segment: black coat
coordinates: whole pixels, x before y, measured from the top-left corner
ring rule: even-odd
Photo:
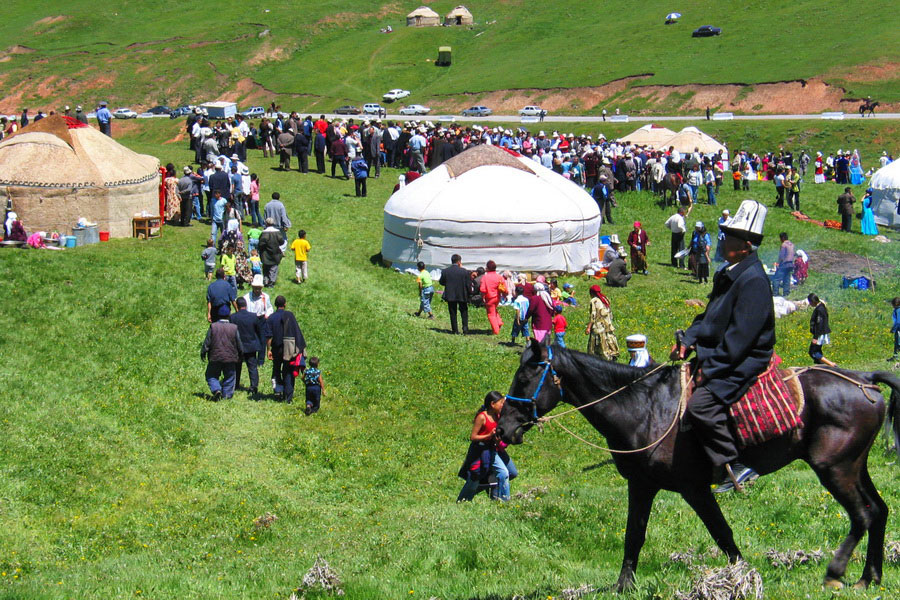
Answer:
[[[264,339],[261,322],[255,313],[251,313],[245,309],[233,313],[230,317],[230,321],[237,326],[241,352],[245,354],[254,354],[264,348]]]
[[[825,334],[830,334],[831,330],[829,324],[829,318],[827,309],[823,303],[819,302],[814,309],[811,315],[810,322],[810,330],[812,337],[817,338]]]
[[[309,155],[309,139],[302,131],[294,136],[294,146],[293,148],[295,156]]]
[[[230,198],[231,192],[231,185],[229,176],[221,170],[216,170],[216,172],[209,176],[209,186],[211,194],[218,190],[223,198]]]
[[[468,270],[458,265],[454,264],[442,271],[439,283],[444,287],[443,296],[444,301],[467,302],[469,298],[469,294],[471,278]]]
[[[769,364],[775,343],[775,319],[771,285],[757,254],[753,252],[730,270],[725,266],[714,275],[713,287],[706,310],[696,318],[685,334],[684,343],[689,347],[695,347],[700,367],[707,382],[706,386],[719,401],[729,404],[739,400]]]
[[[631,277],[627,270],[627,266],[625,260],[620,257],[612,261],[609,266],[606,277],[607,284],[611,287],[626,287]]]

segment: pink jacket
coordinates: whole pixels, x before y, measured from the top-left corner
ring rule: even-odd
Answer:
[[[480,291],[485,302],[498,302],[500,294],[497,287],[504,281],[501,275],[495,271],[488,271],[482,277],[480,287]]]

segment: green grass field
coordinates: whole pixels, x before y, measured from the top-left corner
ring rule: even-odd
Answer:
[[[737,8],[729,4],[687,0],[677,7],[684,15],[678,25],[662,25],[672,3],[646,1],[637,10],[633,3],[589,1],[562,7],[556,2],[525,3],[520,0],[468,2],[476,23],[472,28],[406,28],[405,16],[416,3],[364,1],[350,5],[332,0],[313,2],[225,3],[210,15],[208,7],[167,0],[150,4],[111,0],[99,12],[93,3],[53,1],[35,7],[20,2],[6,8],[0,30],[7,51],[0,62],[0,76],[10,102],[31,107],[81,103],[90,106],[104,98],[115,104],[198,103],[228,92],[235,98],[251,96],[257,103],[269,103],[277,92],[279,103],[304,110],[329,111],[340,104],[378,101],[390,87],[413,89],[412,102],[441,103],[445,97],[508,89],[595,86],[623,78],[652,73],[636,84],[736,83],[751,84],[821,77],[844,88],[847,96],[859,98],[869,94],[889,103],[900,99],[894,34],[900,22],[890,1],[875,0],[862,7],[802,0],[788,4],[757,0]],[[722,37],[692,40],[689,32],[705,23],[723,27]],[[433,66],[439,45],[453,46],[455,63],[447,69]],[[673,97],[659,104],[658,112],[678,111],[681,101]],[[429,5],[443,16],[456,2],[442,0]],[[592,105],[573,108],[573,115],[593,109]],[[395,31],[390,35],[378,31],[389,24]]]
[[[625,485],[604,453],[582,446],[553,427],[511,450],[521,472],[512,490],[547,489],[501,506],[489,503],[483,495],[467,506],[453,503],[462,481],[456,477],[474,412],[487,390],[507,390],[519,353],[483,333],[465,338],[447,335],[448,319],[440,301],[434,323],[410,315],[418,306],[413,278],[371,264],[369,258],[380,250],[382,209],[397,175],[391,170],[370,183],[369,199],[355,199],[351,182],[275,170],[255,152],[249,164],[261,176],[263,197],[280,190],[295,226],[305,228],[313,247],[308,285],[288,283],[289,262],[275,291],[286,296],[308,340],[310,353],[321,356],[327,390],[320,413],[306,419],[297,405],[248,401],[244,392],[221,404],[208,403],[199,348],[206,330],[201,252],[207,227],[169,228],[156,241],[118,240],[65,252],[4,251],[0,257],[0,355],[0,389],[6,390],[0,411],[0,599],[122,598],[287,598],[319,554],[343,577],[347,598],[546,599],[585,582],[599,587],[596,598],[608,598],[620,565],[625,517]],[[748,561],[763,574],[767,598],[832,598],[819,587],[825,564],[778,570],[767,564],[765,550],[822,549],[827,558],[848,530],[846,515],[802,464],[761,479],[748,495],[719,498]],[[667,267],[666,213],[646,195],[624,194],[609,232],[625,233],[631,220],[641,218],[651,234],[651,274],[609,293],[620,337],[638,331],[649,334],[651,355],[663,358],[675,328],[685,326],[697,311],[683,302],[709,292]],[[814,271],[794,298],[816,291],[829,304],[834,342],[827,355],[847,368],[881,369],[890,351],[888,299],[900,294],[900,270],[879,278],[877,292],[839,290],[839,276]],[[663,492],[656,503],[633,598],[668,598],[691,585],[691,572],[668,555],[713,545],[699,521],[679,497]],[[831,248],[898,265],[900,235],[885,245],[791,220],[785,212],[772,211],[761,256],[768,263],[776,258],[776,233],[784,229],[805,250]],[[184,143],[169,144],[177,123],[136,124],[124,143],[181,166],[189,157]],[[789,365],[806,365],[808,312],[778,320],[778,351]],[[881,439],[869,458],[874,479],[892,510],[900,507],[896,457],[885,453]],[[804,210],[816,219],[834,218],[835,185],[803,187]],[[883,586],[851,597],[900,597],[900,567],[887,563]],[[771,187],[754,183],[750,194],[723,191],[719,206],[734,208],[747,196],[770,202]],[[584,348],[585,308],[569,311],[569,347]],[[732,133],[738,139],[775,141],[782,130],[739,124]],[[846,146],[844,123],[821,139],[823,147]],[[603,440],[575,416],[565,424],[601,444]],[[256,530],[252,520],[270,511],[279,518],[269,529]],[[848,582],[859,576],[865,540],[850,565]],[[712,222],[718,210],[702,205],[690,217]],[[474,330],[488,330],[484,311],[474,311]],[[888,540],[900,539],[895,511],[888,524]],[[578,298],[584,300],[589,282],[573,276]],[[722,567],[722,557],[704,563]]]

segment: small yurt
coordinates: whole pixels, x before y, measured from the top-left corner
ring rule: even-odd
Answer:
[[[474,23],[474,19],[470,11],[464,6],[461,5],[456,7],[447,14],[444,20],[444,25],[451,26],[457,25],[461,26],[466,25],[471,25]]]
[[[875,172],[870,181],[869,187],[873,189],[872,196],[873,200],[872,207],[876,224],[896,228],[900,227],[900,214],[898,214],[898,202],[900,202],[900,160],[896,160]]]
[[[619,140],[619,141],[633,145],[648,146],[657,149],[663,149],[662,143],[676,135],[677,133],[665,127],[653,124],[648,124],[643,126]]]
[[[111,237],[131,237],[133,216],[144,211],[155,216],[159,211],[159,161],[154,157],[135,153],[94,128],[68,117],[55,114],[31,124],[0,142],[0,184],[2,192],[29,231],[58,231],[66,234],[81,217],[99,225],[99,229],[110,232]]]
[[[394,193],[385,205],[382,258],[396,267],[408,267],[421,260],[430,268],[450,266],[453,253],[461,255],[464,265],[474,268],[494,259],[499,269],[539,272],[582,272],[597,255],[600,214],[596,203],[581,187],[552,171],[516,153],[490,145],[480,145],[462,152]]]
[[[712,137],[695,127],[685,127],[678,133],[661,143],[660,149],[667,149],[672,146],[681,153],[692,153],[696,148],[702,155],[714,154],[720,150],[727,153],[727,148]]]
[[[440,26],[440,15],[429,7],[421,6],[407,15],[407,26],[421,27],[432,26]]]

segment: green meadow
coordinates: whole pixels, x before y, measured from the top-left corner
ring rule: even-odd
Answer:
[[[317,111],[333,110],[338,104],[378,101],[386,90],[399,86],[414,91],[411,102],[438,103],[447,96],[471,95],[475,102],[485,91],[592,86],[640,75],[649,76],[628,85],[737,83],[745,85],[819,77],[844,89],[846,97],[874,96],[884,102],[898,101],[896,30],[900,23],[891,1],[874,0],[862,6],[800,0],[790,3],[755,0],[740,5],[687,0],[675,7],[684,15],[678,25],[664,26],[664,16],[674,8],[670,2],[587,1],[576,3],[472,0],[466,4],[476,19],[472,27],[409,28],[404,16],[419,4],[365,0],[351,4],[334,0],[221,3],[211,13],[208,6],[167,0],[150,3],[110,0],[99,10],[92,2],[49,0],[38,7],[19,2],[5,8],[0,30],[3,41],[0,81],[19,107],[53,107],[108,99],[113,105],[198,103],[229,92],[235,99],[252,95],[254,103],[267,103],[280,93],[279,103]],[[692,40],[690,31],[708,23],[723,28],[722,36]],[[455,60],[449,69],[433,66],[440,45],[451,45]],[[451,0],[439,0],[428,4],[443,17],[456,3]],[[657,108],[661,113],[679,109],[678,97],[669,98]],[[390,24],[393,34],[379,32]],[[576,113],[593,109],[584,105]]]
[[[585,597],[610,598],[621,560],[627,489],[606,454],[578,443],[555,427],[533,432],[511,452],[521,472],[512,492],[528,492],[506,504],[491,504],[483,494],[464,506],[454,502],[462,482],[456,475],[466,449],[471,420],[486,391],[508,389],[521,351],[492,336],[483,310],[472,310],[474,336],[451,336],[444,303],[437,301],[435,322],[411,316],[418,306],[414,278],[371,263],[381,246],[382,209],[399,172],[389,170],[369,182],[369,198],[354,198],[352,182],[274,170],[276,163],[252,151],[249,165],[261,177],[263,198],[279,190],[296,228],[304,228],[312,245],[309,284],[292,285],[287,259],[274,294],[284,294],[308,341],[310,354],[320,356],[327,390],[320,413],[304,418],[301,406],[251,400],[241,391],[231,401],[208,403],[199,348],[207,329],[201,253],[208,226],[165,227],[161,239],[122,239],[62,252],[5,250],[0,253],[0,390],[0,599],[154,598],[288,598],[319,555],[342,577],[347,598],[558,599],[563,589],[591,583],[599,591]],[[847,517],[803,463],[758,480],[747,496],[728,494],[718,499],[748,561],[761,573],[769,599],[833,598],[820,587],[825,563],[778,569],[767,563],[766,550],[823,550],[827,561],[849,528]],[[840,290],[840,276],[815,270],[792,298],[815,292],[828,303],[834,333],[826,354],[843,366],[862,370],[885,369],[891,348],[889,299],[900,294],[900,234],[889,232],[887,245],[794,220],[784,211],[771,211],[761,258],[770,264],[777,256],[777,232],[787,231],[800,249],[848,251],[892,266],[873,291]],[[665,358],[675,329],[687,325],[698,310],[684,303],[710,291],[668,267],[667,215],[649,194],[623,194],[608,233],[626,234],[630,221],[641,219],[650,233],[650,276],[635,276],[627,289],[608,289],[620,342],[630,333],[645,332],[654,358]],[[672,493],[661,493],[655,505],[633,598],[661,599],[689,589],[693,575],[686,565],[669,560],[671,552],[705,551],[713,542],[687,505]],[[715,124],[734,143],[757,151],[806,134],[810,149],[847,147],[857,135],[865,164],[874,161],[875,139],[895,139],[893,124],[867,124],[859,133],[843,123]],[[124,144],[180,166],[190,159],[185,142],[169,143],[180,124],[165,120],[130,125]],[[789,365],[808,365],[808,312],[798,312],[777,322],[777,351]],[[896,458],[879,438],[869,460],[873,478],[891,509],[900,508]],[[723,188],[718,207],[698,206],[690,218],[713,224],[719,210],[751,197],[771,204],[771,185],[753,182],[750,193]],[[802,192],[803,210],[816,219],[834,219],[838,186],[806,184]],[[853,598],[900,598],[900,567],[886,562],[883,584]],[[570,348],[585,349],[586,308],[568,310]],[[604,440],[575,415],[564,424],[598,444]],[[865,539],[850,564],[847,581],[856,581],[863,564]],[[583,303],[591,281],[568,275]],[[271,512],[278,518],[269,528],[255,528],[253,519]],[[889,519],[887,540],[900,540],[895,511]],[[262,392],[270,392],[268,362],[263,369]],[[725,566],[720,556],[704,560],[705,567]]]

